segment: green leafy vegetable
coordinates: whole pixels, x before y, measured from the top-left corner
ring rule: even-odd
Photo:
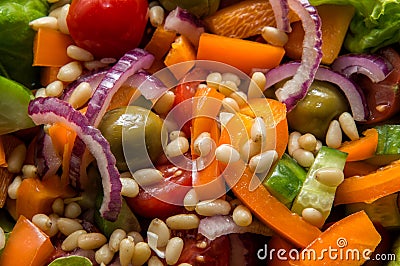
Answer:
[[[36,33],[29,27],[29,22],[40,17],[46,16],[48,11],[48,4],[46,0],[1,0],[0,5],[0,75],[18,81],[30,89],[38,80],[38,69],[32,67],[33,57],[33,41]]]
[[[28,105],[31,99],[35,98],[34,97],[31,91],[24,86],[14,81],[1,76],[0,77],[0,135],[16,131],[21,129],[28,128],[36,126],[28,115]]]
[[[58,258],[49,264],[47,265],[50,266],[91,266],[93,265],[91,261],[88,258],[80,256],[72,255],[74,256],[62,257]]]
[[[312,5],[330,4],[345,5],[351,5],[355,7],[356,13],[351,22],[349,32],[346,37],[344,45],[349,51],[357,53],[366,52],[373,52],[382,47],[399,42],[400,40],[400,0],[309,0]]]
[[[199,17],[203,17],[208,16],[212,14],[217,10],[219,6],[220,0],[161,0],[160,2],[163,6],[165,9],[169,10],[169,11],[174,9],[178,6],[189,11],[191,13]]]

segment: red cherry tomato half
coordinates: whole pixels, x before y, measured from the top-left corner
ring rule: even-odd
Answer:
[[[183,205],[183,200],[187,192],[191,189],[192,181],[191,172],[180,169],[172,164],[158,166],[157,169],[161,171],[166,181],[169,181],[145,190],[141,188],[139,194],[133,198],[126,198],[127,203],[134,213],[146,218],[165,218],[180,213],[185,212]],[[169,199],[174,202],[178,202],[180,204],[171,204],[158,198]]]
[[[192,105],[188,103],[182,104],[184,102],[189,100],[194,97],[197,88],[200,82],[186,82],[188,83],[183,83],[176,86],[175,91],[175,96],[174,107],[178,108],[175,114],[175,118],[179,121],[185,121],[191,118],[192,112]],[[185,136],[190,136],[191,121],[187,121],[183,126],[181,130],[187,135]]]
[[[74,0],[71,4],[67,18],[67,23],[70,34],[77,45],[91,52],[95,57],[100,58],[109,57],[118,58],[128,51],[138,46],[142,38],[147,21],[148,2],[145,0]]]

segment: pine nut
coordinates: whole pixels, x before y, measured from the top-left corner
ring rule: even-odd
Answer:
[[[58,19],[58,26],[60,31],[65,34],[69,34],[69,31],[66,19],[69,11],[70,5],[71,4],[67,4],[63,6],[62,7],[59,14]]]
[[[317,140],[317,142],[315,150],[313,152],[315,156],[319,151],[323,145],[321,141],[319,140]]]
[[[7,163],[8,164],[7,168],[10,173],[20,173],[25,159],[27,150],[25,144],[22,143],[17,146],[14,149],[10,154],[8,158]]]
[[[49,230],[45,231],[46,234],[50,237],[55,236],[59,231],[57,224],[57,219],[58,221],[59,217],[58,215],[53,213],[54,214],[50,214],[49,217],[51,221],[51,226]]]
[[[101,61],[97,60],[93,60],[91,61],[84,61],[83,64],[84,67],[89,70],[94,70],[106,67],[109,64],[102,63]]]
[[[324,167],[326,168],[321,168],[316,171],[315,176],[316,180],[327,186],[333,187],[337,187],[338,186],[343,182],[344,178],[344,174],[342,170],[334,167]]]
[[[74,232],[78,230],[82,230],[83,228],[81,224],[77,220],[63,217],[60,217],[57,221],[57,226],[60,232],[65,235],[67,236]]]
[[[0,227],[0,250],[1,250],[5,247],[6,241],[6,239],[4,231],[2,227]]]
[[[170,238],[170,231],[167,225],[161,220],[157,218],[156,218],[152,220],[148,228],[148,232],[150,232],[156,234],[158,237],[157,243],[157,247],[164,247],[166,246],[168,241]]]
[[[159,170],[152,168],[147,168],[143,169],[139,169],[133,173],[133,177],[140,186],[146,186],[153,185],[164,180],[163,175]]]
[[[251,224],[252,222],[252,215],[250,211],[246,206],[242,205],[238,205],[234,210],[232,216],[233,220],[237,225],[242,226],[247,226]]]
[[[315,149],[317,144],[317,140],[315,136],[313,134],[307,133],[299,137],[298,142],[300,147],[306,150],[313,152]]]
[[[339,122],[336,120],[332,120],[328,128],[326,135],[326,140],[325,140],[328,147],[335,148],[337,148],[341,146],[342,140],[342,133]]]
[[[196,206],[195,211],[200,215],[206,216],[223,215],[228,215],[231,209],[231,205],[227,201],[220,199],[216,199],[214,200],[210,200],[200,201]]]
[[[218,87],[218,85],[222,83],[222,75],[218,72],[212,72],[214,73],[210,73],[206,78],[206,82],[208,86],[213,87]]]
[[[167,157],[175,157],[181,155],[182,155],[188,151],[189,149],[189,143],[187,138],[183,137],[178,137],[167,145],[165,149],[165,153]]]
[[[170,91],[167,91],[157,100],[153,107],[154,111],[158,114],[163,115],[167,114],[172,108],[175,100],[175,96],[174,92]]]
[[[238,91],[238,87],[236,86],[235,82],[231,81],[227,80],[229,81],[223,81],[219,84],[218,88],[219,92],[226,96],[228,96],[234,92]]]
[[[64,203],[63,199],[59,198],[55,199],[52,205],[52,208],[53,212],[61,216],[64,214]]]
[[[120,178],[122,185],[121,194],[122,196],[131,197],[136,197],[139,193],[139,187],[136,181],[132,178]]]
[[[81,213],[82,212],[81,208],[79,204],[75,202],[71,202],[65,206],[64,215],[65,217],[73,219],[78,217]]]
[[[163,24],[165,14],[164,13],[164,9],[160,6],[154,6],[149,9],[149,18],[150,22],[153,27],[157,27]]]
[[[21,176],[16,176],[8,187],[8,188],[7,192],[10,199],[17,199],[18,191],[19,188],[22,182],[22,180]]]
[[[343,131],[351,140],[355,140],[359,139],[359,136],[357,127],[355,122],[351,114],[347,112],[343,112],[339,117],[339,122],[341,127]]]
[[[387,104],[379,104],[381,105],[378,105],[374,108],[379,112],[384,112],[391,106]]]
[[[235,74],[228,72],[224,73],[223,73],[221,77],[222,77],[222,81],[230,81],[234,83],[238,87],[240,86],[241,82],[240,78]]]
[[[155,6],[159,6],[161,4],[157,1],[151,1],[150,3],[149,1],[148,7],[150,8]]]
[[[169,133],[169,137],[170,141],[172,141],[179,137],[186,137],[185,133],[179,130],[176,130],[172,131]]]
[[[148,261],[147,265],[150,266],[162,266],[164,265],[161,261],[157,256],[153,255],[153,257],[152,255]]]
[[[291,133],[290,132],[288,143],[288,151],[289,155],[293,156],[293,152],[298,149],[300,148],[300,146],[298,141],[299,137],[300,139],[301,133],[295,131]]]
[[[172,237],[168,242],[165,253],[165,258],[168,265],[173,265],[178,261],[183,249],[184,244],[183,240],[179,237]]]
[[[282,47],[287,43],[288,39],[288,35],[283,31],[274,27],[268,26],[262,27],[261,34],[265,41],[266,41],[272,45]]]
[[[75,89],[72,93],[68,101],[71,105],[73,108],[77,109],[81,107],[89,100],[92,95],[93,91],[91,85],[87,82],[81,82]]]
[[[200,220],[197,215],[193,214],[178,214],[167,218],[166,221],[167,226],[172,230],[187,230],[194,229],[198,228]]]
[[[59,8],[54,8],[54,9],[50,11],[48,16],[54,17],[54,18],[58,19],[59,16],[61,11],[62,7],[57,7]],[[51,1],[55,1],[57,0],[53,0]],[[58,21],[57,22],[58,24]]]
[[[132,259],[132,265],[135,266],[140,266],[146,263],[150,257],[151,255],[151,250],[148,244],[144,242],[140,242],[135,245],[134,253]]]
[[[106,57],[108,58],[104,58],[100,59],[100,62],[106,64],[106,65],[113,64],[117,62],[117,59],[116,58]]]
[[[71,58],[78,61],[90,61],[94,60],[94,56],[88,51],[82,48],[75,45],[69,45],[67,48],[67,55]]]
[[[256,155],[250,158],[249,165],[250,170],[251,170],[256,173],[264,173],[268,171],[273,163],[277,160],[278,156],[277,152],[274,150],[269,150],[257,155]]]
[[[181,263],[177,266],[193,266],[191,264],[187,263]]]
[[[254,120],[254,121],[251,128],[251,139],[255,142],[261,142],[265,141],[266,135],[266,126],[264,120],[260,117],[256,117]]]
[[[60,68],[58,73],[57,76],[58,79],[65,82],[71,82],[77,79],[82,73],[82,67],[80,63],[76,61],[71,61],[73,62],[68,63]]]
[[[135,248],[135,244],[133,239],[132,237],[128,237],[121,240],[119,246],[119,253],[120,265],[123,266],[129,266],[132,260]]]
[[[113,252],[117,252],[119,249],[120,244],[122,240],[126,237],[126,233],[124,230],[117,228],[119,229],[115,229],[110,236],[109,240],[109,244],[110,248]],[[132,241],[133,243],[133,239],[131,236]]]
[[[240,109],[238,104],[234,99],[229,97],[225,97],[222,101],[222,105],[225,111],[229,112],[234,113],[238,112]]]
[[[235,100],[239,106],[240,107],[245,105],[246,103],[247,105],[247,96],[244,92],[240,91],[235,91],[237,92],[233,92],[228,96],[231,98]]]
[[[46,17],[41,17],[29,22],[29,26],[34,30],[36,31],[40,28],[46,28],[56,30],[58,29],[58,22],[56,18],[54,17],[48,16],[44,16]]]
[[[43,231],[46,231],[50,229],[51,228],[52,222],[50,218],[45,214],[38,213],[40,214],[35,214],[32,218],[32,223],[34,224]]]
[[[265,75],[261,72],[254,72],[252,75],[250,84],[249,85],[248,92],[247,94],[249,99],[252,98],[259,98],[263,96],[263,92],[266,84],[266,80]]]
[[[43,97],[47,97],[46,90],[45,88],[40,88],[36,91],[35,96],[35,98]]]
[[[194,151],[197,155],[205,157],[206,156],[212,151],[213,145],[213,140],[212,140],[209,132],[202,132],[194,141],[193,146],[194,144]]]
[[[304,167],[310,167],[312,164],[314,160],[314,154],[311,152],[300,148],[294,151],[292,156],[299,164],[300,165]]]
[[[261,150],[261,141],[255,142],[251,139],[250,139],[244,143],[240,151],[241,157],[243,161],[248,162],[250,158],[254,156],[260,152]]]
[[[113,258],[115,253],[111,251],[108,244],[105,244],[95,252],[95,259],[98,264],[105,263],[103,264],[107,265],[111,262]]]
[[[183,202],[186,210],[191,211],[195,210],[195,208],[199,200],[198,196],[195,190],[196,189],[190,189],[185,196]]]
[[[77,248],[78,246],[78,237],[83,234],[84,234],[88,233],[84,230],[79,230],[72,233],[68,236],[65,239],[62,243],[61,245],[61,249],[64,251],[71,251]]]
[[[78,237],[78,247],[83,249],[86,250],[91,250],[99,248],[105,244],[106,242],[107,244],[107,239],[103,234],[99,233],[86,233],[88,234],[83,234]]]
[[[318,227],[322,227],[323,223],[324,223],[324,219],[321,212],[314,208],[310,207],[311,208],[307,208],[303,209],[302,214],[303,219],[310,223],[310,224],[314,225]]]
[[[225,112],[221,111],[219,114],[219,121],[221,125],[221,127],[226,127],[228,123],[232,118],[234,115],[233,113]]]
[[[133,231],[127,233],[127,237],[131,237],[136,245],[138,243],[140,242],[143,242],[144,240],[142,236],[139,232]]]
[[[219,161],[227,164],[236,162],[240,160],[240,153],[232,146],[228,144],[223,144],[217,147],[215,152],[216,158]]]
[[[46,91],[46,95],[50,97],[58,97],[62,94],[64,87],[63,83],[61,81],[57,80],[56,80],[47,85],[45,89]]]

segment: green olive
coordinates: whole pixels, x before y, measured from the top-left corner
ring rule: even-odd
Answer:
[[[304,133],[308,132],[314,134],[318,139],[324,140],[328,128],[331,121],[343,112],[348,110],[348,102],[347,100],[337,87],[330,83],[319,81],[314,81],[306,95],[287,116],[289,127],[294,130]]]
[[[130,106],[113,109],[107,112],[104,116],[99,126],[99,129],[110,144],[112,152],[116,158],[117,164],[117,168],[121,171],[125,171],[129,170],[134,171],[141,168],[150,167],[162,153],[163,149],[162,143],[165,138],[165,134],[163,130],[163,120],[157,115],[150,110],[137,106]]]

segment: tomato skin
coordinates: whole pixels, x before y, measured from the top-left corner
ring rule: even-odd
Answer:
[[[146,218],[155,218],[157,217],[162,219],[176,214],[185,212],[185,208],[183,206],[183,199],[187,192],[191,189],[192,181],[191,172],[180,169],[171,164],[167,164],[156,167],[163,173],[164,179],[172,182],[163,183],[150,189],[145,190],[141,188],[139,194],[133,198],[126,197],[126,201],[128,205],[133,211],[134,213]],[[178,202],[179,205],[172,204],[158,199],[157,196],[161,197],[165,199],[173,198],[174,202]],[[182,174],[175,176],[173,175],[179,171],[182,171]]]
[[[184,247],[180,257],[177,264],[182,263],[188,263],[192,265],[222,266],[228,266],[230,261],[230,241],[228,235],[221,236],[212,241],[209,240],[200,234],[196,235],[186,233],[178,234],[184,241]],[[202,248],[196,245],[203,242],[207,243],[206,247]]]
[[[71,4],[67,18],[67,23],[70,34],[77,45],[91,52],[97,58],[111,57],[118,58],[128,51],[138,46],[143,36],[148,17],[147,16],[148,2],[145,0],[74,0]]]
[[[192,112],[192,104],[189,104],[185,101],[190,101],[190,99],[194,97],[197,88],[200,82],[186,82],[188,83],[183,83],[176,86],[174,94],[175,92],[174,108],[176,105],[178,109],[179,108],[175,114],[175,118],[179,121],[185,121],[191,118]],[[191,134],[190,130],[191,124],[190,120],[183,124],[182,130],[186,135],[186,136],[190,136]],[[186,105],[181,103],[186,102]]]

